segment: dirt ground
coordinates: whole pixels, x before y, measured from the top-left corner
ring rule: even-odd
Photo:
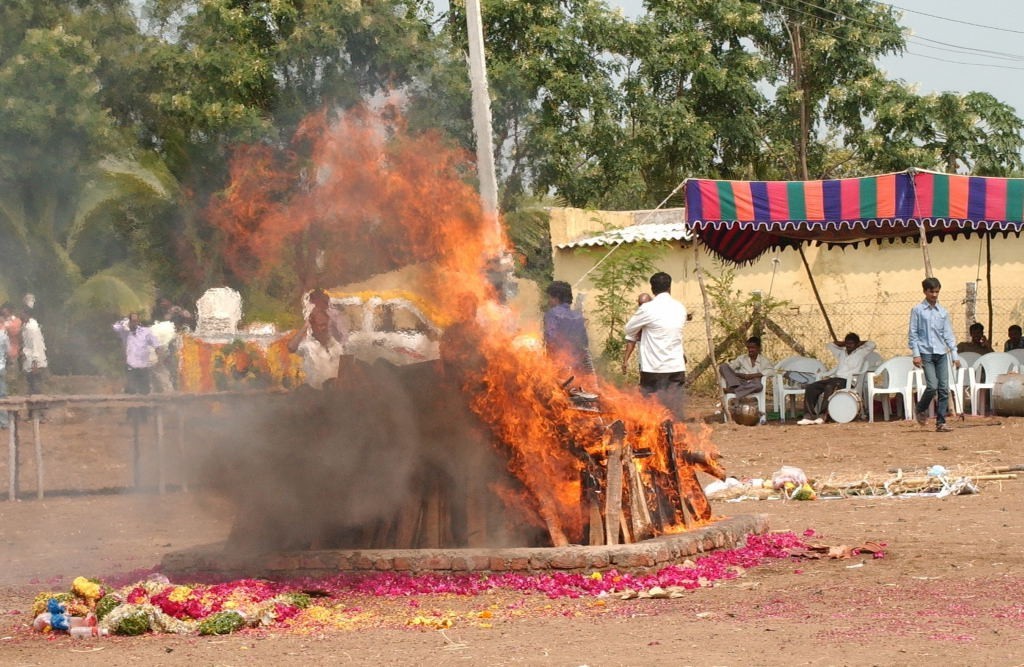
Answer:
[[[41,637],[28,630],[32,598],[42,590],[63,589],[77,575],[105,577],[156,567],[165,553],[224,540],[232,517],[227,507],[195,490],[185,493],[177,486],[176,449],[168,450],[168,493],[157,494],[152,447],[143,446],[143,490],[127,491],[132,475],[130,430],[118,411],[56,411],[42,428],[46,499],[36,499],[34,453],[30,444],[21,447],[21,501],[0,503],[0,665],[281,664],[691,665],[1024,665],[1024,523],[1024,478],[980,483],[978,494],[945,497],[855,497],[835,500],[714,502],[716,515],[767,513],[774,531],[815,532],[816,542],[855,545],[871,539],[887,545],[884,559],[782,560],[748,570],[741,578],[698,589],[674,600],[515,599],[514,593],[491,599],[421,596],[415,603],[422,609],[469,610],[501,607],[519,612],[496,614],[491,626],[458,623],[442,632],[384,622],[378,627],[310,634],[279,631],[249,631],[226,637],[180,637],[163,635],[95,640]],[[899,468],[910,471],[937,465],[1024,465],[1024,418],[970,418],[941,434],[909,422],[713,427],[729,473],[742,478],[769,476],[783,464],[801,467],[813,479],[849,479]],[[379,603],[400,610],[412,603],[403,598]],[[2,456],[0,478],[6,486],[9,464]],[[167,439],[175,443],[173,423]]]

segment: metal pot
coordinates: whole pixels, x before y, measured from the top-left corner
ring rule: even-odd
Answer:
[[[734,421],[738,424],[749,426],[755,426],[760,423],[761,415],[756,402],[735,402],[731,407],[731,414]]]

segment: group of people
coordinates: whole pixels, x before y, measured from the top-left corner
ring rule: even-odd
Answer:
[[[868,355],[877,348],[873,341],[863,341],[857,333],[847,333],[842,341],[831,341],[827,347],[836,360],[835,366],[820,377],[797,377],[796,380],[804,387],[804,404],[803,417],[798,421],[798,425],[824,424],[829,398],[838,390],[848,387],[861,370]],[[777,372],[773,363],[761,353],[761,339],[755,335],[746,341],[747,353],[719,366],[719,371],[727,392],[739,399],[758,393],[763,389],[764,378],[774,376]]]
[[[930,405],[935,401],[935,431],[948,432],[953,429],[946,423],[949,399],[949,368],[961,366],[960,354],[966,352],[988,353],[993,351],[984,335],[984,327],[978,322],[970,327],[971,341],[957,345],[948,311],[937,302],[942,287],[938,278],[928,277],[922,283],[924,299],[911,310],[908,332],[908,342],[914,366],[923,369],[925,388],[915,406],[915,419],[922,427],[928,424]],[[851,381],[863,368],[867,357],[876,347],[872,341],[862,341],[856,333],[848,333],[842,342],[836,341],[828,345],[836,360],[836,365],[822,377],[804,383],[804,414],[798,425],[823,424],[828,399],[836,391],[850,385]],[[720,371],[728,391],[741,398],[761,391],[763,378],[775,372],[771,363],[760,355],[760,339],[753,337],[747,341],[747,354],[721,366]],[[1009,337],[1004,346],[1005,351],[1024,348],[1020,325],[1011,325],[1008,332]]]
[[[193,314],[162,296],[157,302],[151,319],[157,324],[144,324],[138,312],[133,312],[112,325],[113,331],[121,338],[124,348],[126,368],[125,373],[125,393],[146,395],[155,389],[159,392],[172,391],[175,387],[177,360],[177,334],[195,324]]]
[[[667,408],[681,418],[686,374],[683,333],[688,317],[685,306],[671,295],[672,277],[660,271],[649,278],[651,293],[638,296],[637,309],[624,326],[625,349],[621,363],[624,374],[635,349],[638,357],[640,392],[646,396],[657,396]],[[936,431],[949,431],[946,421],[949,396],[948,361],[959,368],[959,352],[992,352],[979,322],[970,327],[971,341],[956,345],[948,312],[937,301],[942,284],[931,276],[923,281],[924,300],[911,311],[908,341],[915,366],[924,370],[926,388],[917,404],[916,419],[924,426],[931,402],[936,399]],[[547,287],[548,305],[543,322],[545,348],[550,358],[564,370],[567,385],[574,380],[582,387],[594,381],[595,372],[583,313],[573,309],[572,287],[564,281],[554,281]],[[339,366],[345,354],[345,324],[325,291],[318,289],[309,293],[306,322],[289,341],[289,350],[302,356],[307,385],[319,389],[338,376]],[[799,425],[823,424],[829,399],[835,391],[849,386],[864,367],[867,356],[875,350],[876,345],[853,332],[827,345],[837,363],[820,377],[804,378],[804,410]],[[153,371],[167,360],[168,340],[163,340],[134,313],[113,325],[125,346],[127,393],[148,394],[152,389]],[[30,393],[38,392],[42,369],[46,367],[45,347],[38,324],[27,309],[20,319],[7,303],[0,311],[4,323],[0,333],[0,371],[20,353]],[[755,335],[745,340],[746,352],[718,368],[726,391],[740,400],[763,390],[765,378],[775,375],[775,365],[762,354],[762,340]],[[192,322],[191,314],[161,298],[154,316],[174,323],[178,330]],[[1003,350],[1024,349],[1020,325],[1011,325]],[[6,385],[0,372],[0,396],[6,395]]]
[[[46,346],[42,332],[34,313],[34,296],[26,295],[23,306],[19,309],[9,302],[0,305],[0,399],[8,395],[9,380],[19,371],[25,379],[26,394],[37,394],[41,392],[47,368]],[[0,429],[8,429],[9,419],[7,410],[0,410]]]
[[[678,416],[682,416],[686,366],[683,345],[683,330],[687,320],[687,311],[683,304],[671,296],[672,277],[667,273],[659,272],[650,276],[651,295],[642,295],[638,300],[638,309],[625,324],[625,355],[622,362],[624,371],[634,349],[638,350],[641,393],[647,396],[657,396],[668,409]],[[566,369],[566,374],[579,380],[590,379],[594,372],[583,314],[571,308],[573,300],[571,285],[562,281],[554,281],[548,288],[549,306],[544,316],[544,340],[547,353],[557,363]]]
[[[984,325],[975,321],[969,328],[970,340],[959,343],[956,347],[958,354],[975,353],[981,355],[991,353],[995,350],[986,336]],[[1022,337],[1022,327],[1018,324],[1013,324],[1008,329],[1008,337],[1003,346],[1003,351],[1008,352],[1018,349],[1024,349],[1024,337]]]
[[[658,272],[650,277],[651,295],[641,294],[638,298],[636,311],[624,325],[625,343],[621,369],[625,375],[634,349],[639,357],[639,389],[644,396],[656,396],[675,414],[681,418],[683,410],[683,391],[686,379],[686,364],[683,343],[683,332],[688,316],[685,306],[670,295],[672,280],[668,273]],[[583,314],[570,308],[573,301],[571,285],[558,280],[548,287],[549,307],[544,316],[544,340],[548,355],[565,369],[566,374],[589,379],[594,373]],[[800,424],[824,423],[823,411],[829,397],[835,390],[846,386],[851,378],[858,373],[866,356],[876,348],[874,342],[861,340],[857,334],[849,333],[843,341],[830,342],[829,348],[836,357],[837,365],[822,377],[805,385],[805,412]],[[741,399],[760,392],[765,378],[776,374],[774,364],[762,354],[762,341],[758,336],[746,339],[746,353],[720,365],[719,370],[728,392]]]

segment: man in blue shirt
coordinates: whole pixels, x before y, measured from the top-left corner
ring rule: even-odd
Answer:
[[[571,285],[563,281],[554,281],[548,286],[549,307],[544,316],[544,337],[545,347],[549,356],[565,368],[579,381],[589,381],[595,372],[589,349],[589,341],[584,320],[582,314],[571,309],[573,298]]]
[[[959,369],[960,363],[956,349],[956,344],[948,311],[937,303],[942,284],[935,277],[929,277],[922,281],[924,300],[913,308],[910,315],[908,342],[915,366],[924,370],[926,388],[916,406],[916,419],[923,427],[927,420],[927,409],[937,394],[936,419],[936,432],[948,432],[952,430],[945,422],[948,407],[949,387],[947,352],[952,355],[953,364]]]

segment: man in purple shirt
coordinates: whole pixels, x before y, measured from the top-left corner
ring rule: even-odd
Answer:
[[[125,345],[126,365],[127,363],[125,392],[131,394],[149,394],[151,389],[150,372],[154,357],[154,352],[161,347],[158,339],[148,327],[141,326],[137,313],[132,313],[126,318],[121,320],[113,325],[113,329],[121,338]]]
[[[566,281],[554,281],[548,286],[549,306],[543,317],[545,347],[549,357],[564,368],[579,382],[588,382],[593,379],[594,369],[589,347],[589,341],[583,316],[580,312],[572,310],[573,295],[571,286]]]

